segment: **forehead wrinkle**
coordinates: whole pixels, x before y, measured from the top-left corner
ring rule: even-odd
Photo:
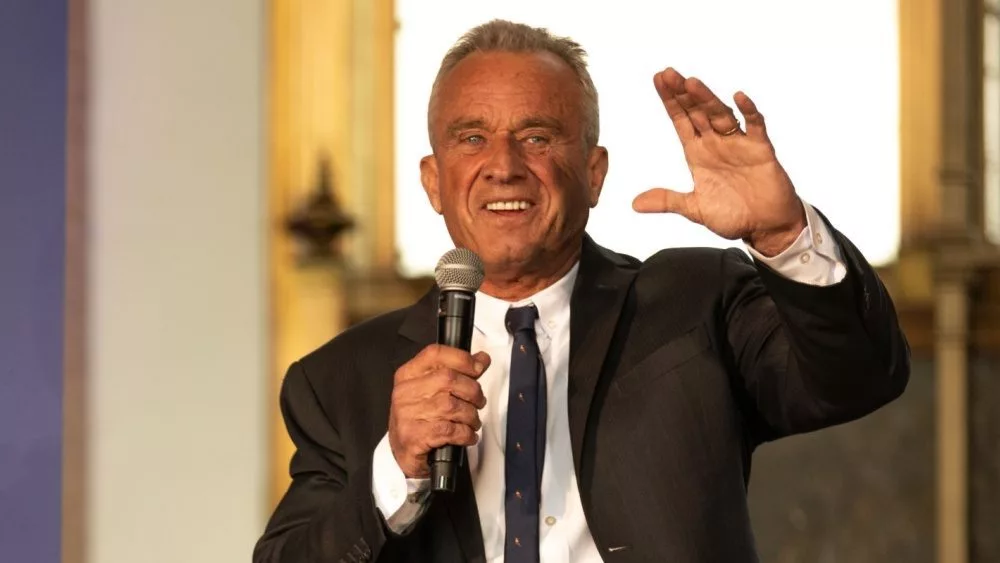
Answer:
[[[443,80],[435,94],[429,118],[445,126],[436,130],[447,136],[454,136],[458,125],[463,125],[490,130],[510,125],[515,130],[533,126],[542,126],[564,134],[581,135],[585,126],[582,119],[574,119],[576,113],[585,113],[581,97],[567,81],[566,69],[552,61],[543,60],[542,68],[495,69],[483,66],[483,61],[474,56],[459,63]],[[457,109],[461,113],[450,120],[448,114]],[[529,123],[537,117],[546,118],[547,122]],[[506,116],[496,115],[497,111],[504,112]],[[501,124],[497,118],[510,121]],[[464,105],[466,110],[459,110]]]

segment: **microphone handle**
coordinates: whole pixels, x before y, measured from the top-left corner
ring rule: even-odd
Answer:
[[[471,350],[471,342],[474,323],[475,297],[474,293],[452,290],[447,290],[440,293],[438,313],[438,343],[463,350],[467,352]],[[462,446],[448,445],[431,450],[428,461],[430,467],[432,490],[436,492],[441,491],[454,492],[459,468],[464,462],[465,450]]]

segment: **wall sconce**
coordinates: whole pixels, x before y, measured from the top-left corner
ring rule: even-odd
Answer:
[[[324,154],[319,161],[315,188],[309,195],[304,204],[290,215],[285,225],[289,233],[303,244],[303,259],[308,262],[323,261],[337,261],[341,260],[340,237],[355,226],[354,219],[341,208],[334,192],[330,158]]]

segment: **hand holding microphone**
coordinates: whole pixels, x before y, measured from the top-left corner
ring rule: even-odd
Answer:
[[[465,249],[456,249],[444,254],[435,271],[440,294],[438,312],[438,343],[429,346],[395,372],[388,427],[389,443],[396,460],[405,475],[410,478],[431,478],[433,490],[453,491],[457,472],[464,459],[464,447],[477,443],[476,431],[481,427],[478,410],[485,406],[486,400],[477,380],[490,364],[490,358],[486,353],[469,354],[474,316],[475,294],[484,277],[482,263],[474,253]]]

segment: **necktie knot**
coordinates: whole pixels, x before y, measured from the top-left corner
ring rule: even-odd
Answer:
[[[505,324],[509,333],[513,335],[519,332],[527,330],[534,331],[534,323],[539,317],[537,309],[534,305],[529,305],[521,307],[511,308],[506,312]]]

